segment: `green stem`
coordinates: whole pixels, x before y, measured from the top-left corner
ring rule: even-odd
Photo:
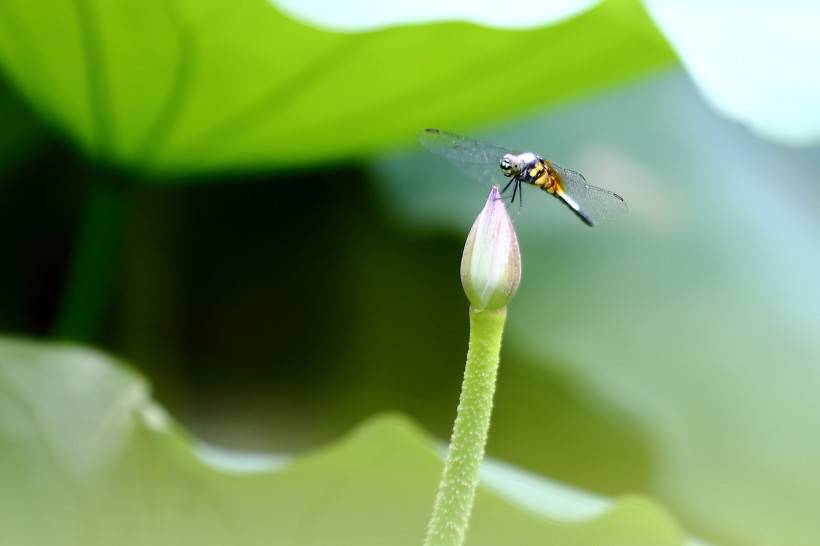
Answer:
[[[470,308],[470,339],[463,385],[450,445],[424,546],[461,546],[464,541],[479,479],[479,467],[484,454],[492,409],[503,329],[506,317],[506,306],[499,309],[478,311]]]
[[[106,180],[92,180],[90,191],[65,286],[52,333],[57,337],[85,341],[93,341],[99,333],[109,302],[119,261],[119,253],[127,206],[127,189],[113,184]]]

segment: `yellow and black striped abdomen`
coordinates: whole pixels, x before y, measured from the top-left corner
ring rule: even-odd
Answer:
[[[538,165],[531,170],[532,179],[534,184],[541,189],[551,194],[554,194],[562,190],[562,185],[558,174],[549,164],[546,160],[541,160]]]

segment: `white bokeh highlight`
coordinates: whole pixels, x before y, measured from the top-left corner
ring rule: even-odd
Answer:
[[[644,0],[648,12],[674,48],[697,86],[713,107],[726,116],[742,123],[760,136],[788,145],[810,145],[820,143],[820,71],[817,66],[820,55],[820,1],[788,0],[784,2],[727,0],[717,2],[701,0],[688,1]]]
[[[531,28],[559,22],[577,15],[598,4],[600,0],[557,0],[546,2],[535,0],[509,0],[503,3],[473,0],[418,0],[411,2],[392,1],[374,2],[367,0],[268,0],[276,7],[297,20],[326,29],[347,32],[364,31],[393,26],[451,21],[462,21],[500,28]]]

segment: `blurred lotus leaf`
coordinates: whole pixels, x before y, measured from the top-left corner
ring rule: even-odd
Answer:
[[[429,440],[406,420],[394,417],[374,419],[337,444],[286,463],[255,469],[235,456],[215,466],[213,455],[201,456],[149,396],[145,382],[99,353],[63,345],[50,345],[5,339],[0,342],[0,501],[0,523],[6,543],[31,546],[48,545],[237,545],[416,545],[422,537],[442,463]],[[681,533],[674,522],[649,500],[625,496],[609,509],[575,492],[540,486],[538,481],[506,467],[490,468],[491,480],[479,493],[469,545],[526,544],[571,544],[581,546],[674,546],[682,544]]]
[[[421,126],[459,127],[520,113],[611,85],[672,62],[675,57],[636,0],[609,0],[577,17],[546,27],[525,31],[502,31],[460,23],[425,24],[352,34],[323,31],[286,17],[266,0],[181,0],[174,2],[127,0],[56,0],[46,4],[24,0],[5,0],[0,7],[0,65],[39,112],[94,157],[145,171],[199,172],[214,169],[275,167],[368,154],[412,139]]]

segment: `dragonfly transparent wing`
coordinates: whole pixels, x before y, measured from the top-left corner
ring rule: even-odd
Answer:
[[[427,149],[446,158],[463,172],[469,176],[487,184],[498,183],[505,181],[499,165],[501,158],[508,153],[517,153],[502,147],[479,141],[468,139],[461,136],[434,129],[427,129],[419,135],[419,142]]]
[[[549,163],[561,178],[565,193],[578,204],[582,212],[594,222],[613,219],[624,215],[629,211],[625,201],[621,196],[608,190],[588,184],[583,175],[550,161]]]

